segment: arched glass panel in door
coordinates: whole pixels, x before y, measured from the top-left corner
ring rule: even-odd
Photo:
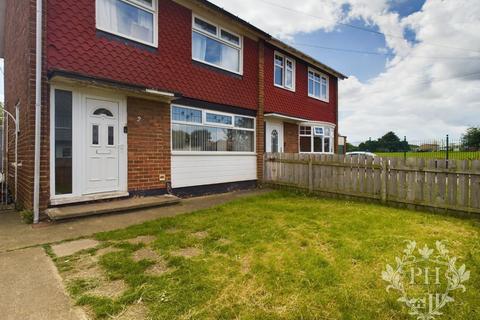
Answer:
[[[103,115],[109,117],[113,117],[113,116],[112,112],[107,109],[103,108],[98,108],[100,109],[96,109],[93,114],[97,116],[99,116]]]
[[[273,130],[271,133],[271,152],[276,153],[280,152],[279,151],[279,141],[278,132],[277,130]]]

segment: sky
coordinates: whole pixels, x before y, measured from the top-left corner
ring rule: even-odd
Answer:
[[[475,0],[249,0],[213,0],[214,3],[241,17],[271,34],[307,53],[322,62],[347,75],[349,79],[340,82],[339,97],[340,133],[347,136],[350,142],[360,142],[370,138],[376,139],[389,131],[394,131],[401,137],[406,136],[410,140],[425,140],[441,138],[448,134],[454,139],[458,138],[471,126],[480,126],[480,1]],[[372,54],[335,51],[330,48],[368,52]],[[373,33],[358,29],[365,28]],[[354,28],[345,25],[360,27]]]
[[[394,131],[401,137],[406,136],[410,140],[424,140],[441,138],[448,134],[456,140],[471,126],[480,126],[480,1],[476,0],[296,0],[211,0],[211,1],[339,71],[347,75],[348,79],[340,82],[339,95],[340,133],[347,136],[350,142],[360,142],[370,138],[376,139],[389,131]],[[0,100],[3,100],[3,78],[0,71]],[[331,49],[353,50],[357,52],[346,52]],[[0,69],[4,62],[0,60]]]

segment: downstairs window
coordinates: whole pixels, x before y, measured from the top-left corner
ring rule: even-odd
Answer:
[[[71,91],[57,90],[54,93],[54,115],[54,152],[55,158],[54,162],[55,178],[55,194],[57,195],[72,194],[72,134],[72,108],[73,100]]]
[[[172,151],[195,152],[255,152],[255,118],[246,116],[225,113],[221,113],[213,111],[176,106],[172,106]]]
[[[334,142],[334,131],[332,127],[324,126],[299,126],[299,149],[300,153],[333,153],[334,151],[333,140]]]

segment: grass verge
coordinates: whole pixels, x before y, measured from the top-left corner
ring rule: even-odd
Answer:
[[[455,302],[442,309],[445,314],[442,319],[478,319],[480,314],[480,224],[478,219],[464,219],[391,208],[378,205],[309,197],[283,191],[276,191],[269,194],[237,200],[218,207],[172,218],[166,218],[116,231],[97,234],[96,239],[117,249],[99,257],[94,268],[100,268],[110,282],[123,281],[127,288],[114,298],[93,295],[88,292],[98,284],[95,279],[78,279],[67,286],[79,305],[88,306],[99,319],[111,317],[139,301],[147,308],[149,317],[155,319],[394,319],[412,319],[406,308],[396,301],[399,296],[395,292],[387,293],[381,274],[387,263],[394,264],[396,256],[401,256],[407,240],[415,240],[421,247],[426,244],[432,247],[437,240],[445,240],[449,249],[472,273],[465,293],[454,292]],[[153,276],[147,272],[156,263],[150,259],[135,259],[135,253],[140,250],[151,250],[164,260],[167,272]],[[61,272],[69,272],[79,263],[78,256],[55,260]],[[140,236],[155,236],[149,246],[127,242]]]

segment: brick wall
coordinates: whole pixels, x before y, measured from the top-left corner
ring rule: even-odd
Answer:
[[[18,168],[18,188],[17,203],[19,208],[32,209],[33,203],[34,142],[35,104],[35,1],[23,0],[10,0],[6,1],[5,28],[5,101],[6,110],[15,115],[15,106],[18,101],[20,108],[20,130],[18,142],[18,161],[23,165]],[[12,163],[14,162],[14,123],[8,120],[9,151],[7,158],[9,174],[9,183],[11,191],[14,191],[14,180]]]
[[[256,135],[257,164],[257,176],[259,180],[263,179],[264,164],[265,136],[264,104],[265,100],[264,91],[264,76],[265,78],[264,69],[264,50],[265,46],[263,41],[259,41],[259,62],[258,91],[258,110],[257,114]]]
[[[160,175],[166,175],[166,181],[171,181],[170,120],[170,109],[169,104],[135,98],[128,98],[127,106],[128,118],[128,188],[130,192],[136,192],[140,191],[144,192],[153,191],[166,188],[166,182],[159,180]]]
[[[284,147],[285,153],[298,153],[299,151],[298,141],[299,137],[299,129],[298,125],[290,123],[284,122]]]
[[[125,43],[120,40],[105,37],[97,34],[95,20],[95,0],[47,0],[49,5],[48,20],[48,68],[65,70],[149,87],[163,89],[181,93],[186,97],[217,103],[256,110],[258,105],[258,42],[244,36],[243,76],[223,72],[192,61],[191,41],[192,37],[192,11],[169,0],[159,0],[158,24],[159,44],[158,48],[151,48]]]

